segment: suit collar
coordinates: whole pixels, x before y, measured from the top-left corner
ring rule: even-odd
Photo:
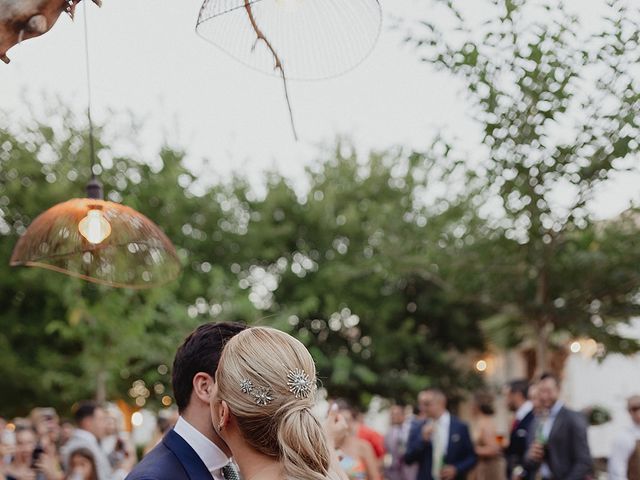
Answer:
[[[531,401],[526,401],[518,408],[515,414],[515,418],[519,423],[533,411],[533,405]]]
[[[163,439],[163,444],[174,453],[182,465],[189,478],[193,480],[212,479],[212,474],[202,460],[191,446],[179,435],[172,429],[167,433]]]
[[[187,421],[184,417],[180,416],[173,430],[177,434],[184,439],[200,458],[210,472],[218,471],[230,462],[230,458],[211,440]]]
[[[552,410],[552,414],[554,418],[553,422],[548,438],[552,438],[557,431],[561,428],[564,421],[566,409],[562,404],[556,404]],[[556,406],[558,407],[556,410]]]
[[[535,414],[533,410],[531,410],[518,422],[517,426],[522,426],[526,424],[530,424],[531,422],[535,420]]]
[[[551,416],[549,417],[556,417],[563,408],[564,407],[564,403],[562,401],[558,400],[553,406],[550,411],[549,415]]]

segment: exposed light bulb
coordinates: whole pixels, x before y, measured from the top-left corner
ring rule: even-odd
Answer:
[[[90,209],[85,217],[79,222],[78,227],[79,231],[84,238],[91,243],[98,244],[105,240],[111,233],[111,225],[104,217],[101,210],[97,209]]]

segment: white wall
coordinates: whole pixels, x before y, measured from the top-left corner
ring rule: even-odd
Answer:
[[[616,354],[609,355],[603,362],[599,362],[580,353],[569,355],[565,369],[565,377],[563,389],[563,396],[570,407],[574,409],[580,409],[595,405],[601,405],[607,408],[612,414],[613,420],[605,425],[590,428],[589,435],[590,446],[594,457],[607,457],[614,437],[619,430],[631,422],[626,411],[626,398],[634,394],[640,394],[640,354],[628,357]],[[629,337],[640,339],[640,319],[636,319],[631,326],[621,333]]]

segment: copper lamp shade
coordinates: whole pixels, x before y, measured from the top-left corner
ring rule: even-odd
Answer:
[[[180,271],[180,263],[174,247],[160,228],[145,216],[131,208],[117,203],[91,198],[71,199],[56,205],[37,217],[17,243],[10,261],[11,266],[36,266],[60,272],[92,282],[116,287],[141,289],[153,287],[175,279]],[[98,228],[102,225],[106,228],[99,237],[89,241],[79,227],[82,221],[97,212],[103,224],[97,223]]]
[[[196,28],[199,35],[243,63],[258,70],[277,75],[276,62],[281,64],[283,75],[288,79],[312,80],[334,77],[352,69],[365,59],[373,49],[380,34],[382,14],[378,0],[205,0],[200,12]]]

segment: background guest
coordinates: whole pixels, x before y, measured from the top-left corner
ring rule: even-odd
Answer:
[[[124,431],[123,426],[122,415],[117,408],[108,408],[106,411],[105,435],[100,441],[100,445],[104,453],[106,454],[113,472],[113,479],[124,479],[134,466],[137,460],[136,455],[135,448],[131,442],[128,433]]]
[[[474,396],[472,408],[473,421],[472,428],[475,452],[478,458],[478,462],[470,474],[469,478],[475,480],[506,480],[506,465],[502,453],[502,447],[499,443],[497,437],[497,429],[494,416],[495,412],[493,404],[494,400],[493,396],[489,392],[479,391]]]
[[[87,401],[79,403],[74,416],[77,427],[71,438],[66,444],[62,452],[63,463],[68,469],[70,456],[76,450],[83,448],[89,450],[92,454],[95,461],[98,480],[111,480],[113,473],[107,456],[100,446],[99,441],[106,435],[106,414],[104,409],[93,402]]]
[[[61,420],[60,424],[59,447],[62,448],[72,437],[75,430],[75,426],[72,420],[65,418]]]
[[[609,480],[640,480],[640,395],[634,395],[627,400],[628,410],[632,423],[617,435],[614,441],[608,463],[608,470]]]
[[[550,374],[543,374],[537,385],[537,395],[540,406],[544,413],[536,416],[535,422],[536,426],[532,431],[536,432],[525,462],[525,475],[534,471],[543,479],[584,480],[592,471],[592,461],[587,440],[587,425],[584,416],[580,413],[567,409],[559,398],[560,388],[558,379]]]
[[[509,410],[514,413],[514,418],[510,428],[509,444],[505,450],[505,454],[507,465],[507,478],[511,478],[515,467],[523,464],[527,449],[527,443],[534,420],[533,404],[529,399],[529,382],[523,379],[511,381],[505,388],[506,403]]]
[[[7,428],[5,422],[0,431],[0,480],[3,480],[5,472],[12,460],[15,453],[16,445],[15,433]]]
[[[355,407],[353,410],[354,418],[354,429],[355,427],[357,437],[368,442],[372,446],[376,459],[381,466],[385,452],[384,441],[384,436],[366,424],[365,419],[365,413]]]
[[[95,458],[90,450],[81,447],[80,449],[74,450],[69,459],[69,473],[65,480],[99,480],[98,477]]]
[[[30,419],[32,423],[38,439],[38,444],[44,449],[46,453],[53,457],[57,457],[58,453],[58,449],[60,432],[60,427],[59,418],[56,410],[50,407],[39,407],[32,410],[30,414]]]
[[[454,480],[464,479],[468,473],[475,465],[477,460],[467,425],[447,411],[447,399],[443,392],[437,389],[427,389],[419,395],[419,402],[425,411],[428,420],[419,420],[413,423],[409,437],[405,459],[407,463],[418,463],[419,467],[416,480]]]
[[[35,465],[32,464],[33,455],[37,445],[37,437],[35,432],[31,426],[23,424],[16,427],[15,436],[16,444],[12,460],[5,470],[5,474],[8,480],[35,480],[36,476]]]
[[[355,419],[354,410],[348,402],[344,400],[337,400],[335,403],[338,407],[340,413],[347,423],[348,428],[342,442],[338,441],[335,446],[338,451],[338,456],[340,460],[340,466],[351,480],[382,480],[380,475],[378,463],[375,454],[374,450],[370,443],[362,439],[357,436],[357,430],[358,424]]]
[[[411,425],[411,421],[406,418],[405,407],[401,405],[392,405],[389,412],[391,425],[384,439],[386,453],[385,458],[384,474],[386,480],[415,480],[416,471],[413,467],[405,464],[404,459],[410,429]]]

